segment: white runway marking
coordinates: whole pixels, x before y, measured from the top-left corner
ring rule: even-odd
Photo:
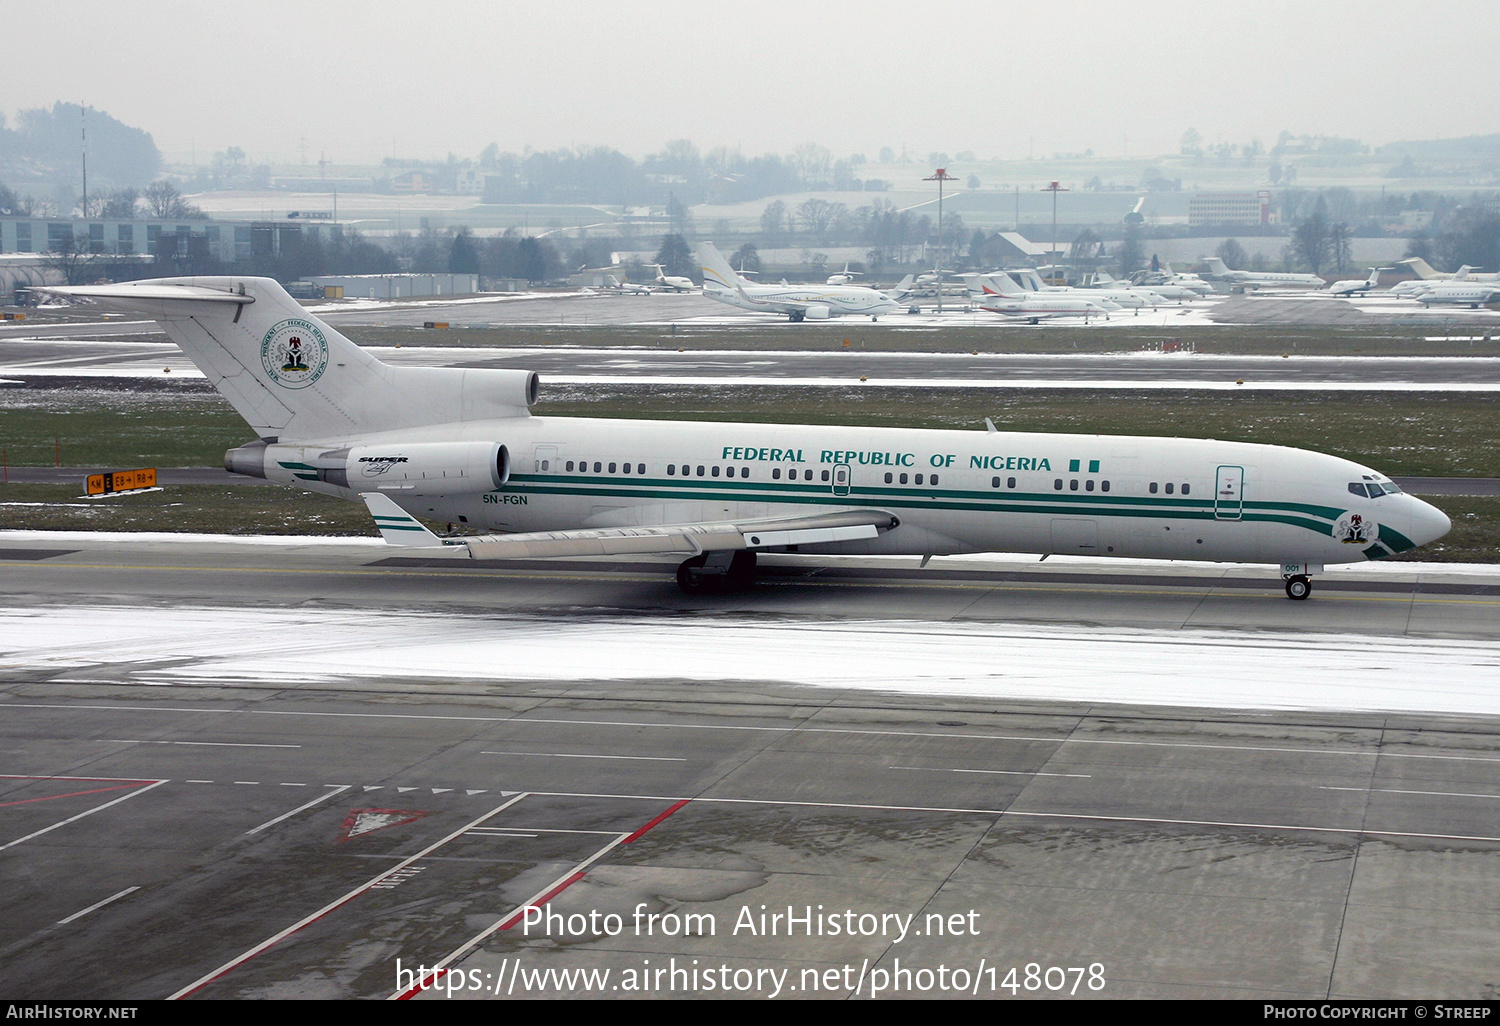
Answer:
[[[137,886],[132,886],[58,921],[58,925],[66,925],[141,888]]]

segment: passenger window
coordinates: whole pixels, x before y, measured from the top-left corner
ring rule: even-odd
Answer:
[[[742,467],[740,473],[740,478],[748,478],[750,472],[748,467]]]
[[[827,470],[822,470],[820,480],[827,483],[830,479],[830,472]]]
[[[772,480],[780,480],[781,476],[781,468],[773,468],[772,475]]]
[[[1090,479],[1085,482],[1085,490],[1090,492],[1094,491],[1095,485],[1094,480]]]
[[[545,459],[541,461],[541,471],[549,471],[549,461]]]
[[[696,470],[696,476],[701,477],[705,476],[705,466],[699,465]]]
[[[1077,479],[1072,479],[1069,483],[1069,490],[1077,492],[1078,488],[1078,483]]]
[[[601,472],[602,466],[601,462],[595,462],[593,465],[593,470],[596,474]]]
[[[1182,494],[1186,495],[1190,493],[1190,484],[1184,483],[1181,490]]]
[[[1013,477],[1008,478],[1007,488],[1014,489],[1016,486],[1016,479]]]
[[[637,472],[644,476],[646,468],[644,463],[637,464]]]
[[[1149,486],[1149,492],[1152,494],[1156,494],[1158,491],[1158,482],[1151,482]]]
[[[813,472],[810,468],[804,471],[804,480],[809,481],[813,480]]]
[[[889,484],[893,483],[893,474],[890,472],[886,472],[884,475],[884,483]]]
[[[574,471],[575,461],[566,461],[566,469],[569,473]]]
[[[905,473],[901,473],[899,477],[899,483],[903,484],[903,485],[908,483],[908,475]]]
[[[1173,494],[1174,488],[1174,484],[1169,482],[1165,484],[1165,493],[1169,495]]]
[[[666,472],[668,476],[675,476],[676,465],[668,464],[666,468]]]
[[[998,476],[992,478],[992,488],[1000,488],[1000,480]]]
[[[713,466],[710,471],[711,476],[715,478],[720,477],[720,467],[716,466]]]
[[[616,473],[617,463],[611,462],[608,466],[608,472],[612,474]]]
[[[622,470],[624,474],[630,474],[632,469],[630,463],[624,463],[622,466]]]
[[[937,474],[932,474],[930,477],[930,484],[934,486],[938,484],[939,479]]]
[[[1055,479],[1054,484],[1054,489],[1060,491],[1063,487],[1063,483],[1062,479]]]
[[[914,474],[914,483],[918,485],[923,484],[924,480],[924,475],[920,473]]]
[[[1106,492],[1110,491],[1110,482],[1107,480],[1103,480],[1101,483],[1101,491]]]

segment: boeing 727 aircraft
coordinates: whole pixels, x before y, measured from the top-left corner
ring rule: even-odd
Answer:
[[[1449,518],[1370,468],[1333,456],[1277,446],[1176,438],[744,423],[634,421],[532,416],[539,386],[535,373],[517,370],[391,366],[382,363],[305,309],[272,279],[223,275],[51,289],[156,320],[250,425],[256,439],[225,453],[227,470],[365,503],[388,543],[490,559],[656,553],[682,556],[676,579],[689,592],[750,579],[757,553],[931,555],[994,551],[1279,564],[1289,598],[1305,600],[1322,565],[1382,558],[1437,539],[1450,530]],[[418,518],[500,533],[440,540]]]

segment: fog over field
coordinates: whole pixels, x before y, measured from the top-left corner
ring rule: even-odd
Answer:
[[[1500,6],[1380,0],[1313,5],[1276,0],[1222,5],[1084,0],[1062,6],[769,0],[749,7],[571,0],[545,5],[439,0],[417,5],[386,0],[268,0],[250,7],[158,0],[56,0],[7,11],[8,56],[3,115],[64,100],[94,107],[150,132],[169,162],[186,162],[237,145],[254,161],[368,163],[391,157],[471,156],[492,142],[507,150],[609,145],[639,157],[679,137],[759,155],[814,141],[838,153],[972,151],[981,159],[1091,151],[1100,156],[1176,153],[1184,131],[1195,128],[1205,143],[1272,144],[1280,131],[1353,137],[1369,144],[1493,133],[1500,129],[1500,112],[1488,101]]]

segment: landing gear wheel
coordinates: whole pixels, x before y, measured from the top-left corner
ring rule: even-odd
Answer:
[[[1309,597],[1312,587],[1310,579],[1304,575],[1296,575],[1286,579],[1285,588],[1288,598],[1295,600],[1304,600]]]
[[[677,583],[683,592],[689,594],[702,594],[711,590],[722,581],[722,575],[709,575],[699,572],[706,562],[706,555],[701,555],[684,560],[679,566],[676,573]]]

